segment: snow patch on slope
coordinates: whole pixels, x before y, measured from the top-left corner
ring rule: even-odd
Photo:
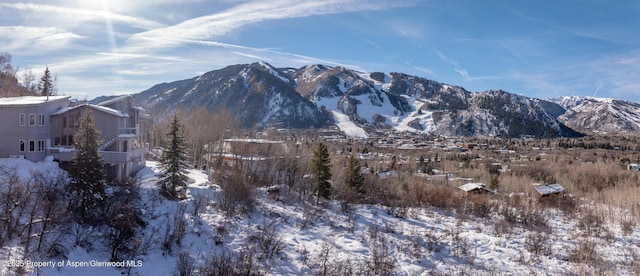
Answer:
[[[266,63],[261,61],[260,63],[259,61],[259,65],[264,68],[272,75],[279,78],[281,80],[286,83],[290,83],[290,80],[287,78],[283,76],[270,65]]]
[[[350,120],[348,116],[340,112],[335,110],[330,110],[336,120],[336,124],[339,128],[341,130],[348,136],[353,137],[357,137],[366,138],[369,136],[364,129],[358,126]]]
[[[334,118],[335,122],[339,129],[343,131],[347,136],[354,137],[360,137],[364,138],[368,137],[368,136],[365,130],[357,125],[349,119],[348,115],[344,114],[339,107],[339,103],[340,97],[336,97],[332,98],[318,98],[315,102],[316,106],[320,107],[324,106],[327,110],[331,112]]]

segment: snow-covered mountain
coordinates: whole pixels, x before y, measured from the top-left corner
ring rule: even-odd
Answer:
[[[134,96],[139,103],[149,107],[158,114],[166,114],[180,107],[190,108],[194,106],[201,106],[214,110],[226,109],[239,118],[245,127],[262,126],[275,126],[285,128],[323,127],[329,125],[330,119],[329,115],[323,112],[299,94],[294,88],[291,81],[279,70],[265,63],[255,63],[250,65],[234,65],[218,70],[209,72],[195,78],[156,85],[149,89]]]
[[[640,131],[640,104],[628,101],[617,99],[571,96],[555,98],[550,100],[562,106],[567,111],[563,114],[558,116],[558,120],[572,128],[585,133],[604,134],[629,133]]]
[[[291,128],[320,127],[335,124],[348,135],[364,137],[377,130],[405,131],[426,133],[431,132],[447,135],[466,136],[491,136],[518,137],[526,135],[538,137],[571,137],[580,135],[556,119],[557,115],[551,110],[563,110],[558,104],[501,91],[470,92],[461,87],[444,84],[431,80],[399,73],[364,73],[344,68],[319,65],[311,65],[300,68],[276,68],[266,63],[260,62],[247,65],[235,65],[207,73],[196,78],[157,85],[135,96],[139,103],[148,107],[170,111],[180,106],[201,105],[211,109],[226,108],[242,119],[244,126],[273,126]]]

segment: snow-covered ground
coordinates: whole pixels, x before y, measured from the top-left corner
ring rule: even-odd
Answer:
[[[545,232],[542,253],[534,254],[528,245],[538,232],[518,226],[501,227],[497,215],[483,218],[457,216],[454,212],[431,208],[392,209],[383,206],[355,205],[346,214],[338,202],[330,202],[323,208],[307,205],[283,195],[271,196],[265,187],[257,189],[255,207],[247,214],[228,217],[219,209],[220,186],[211,183],[205,172],[190,169],[189,199],[179,202],[158,199],[156,184],[157,163],[148,162],[148,167],[139,174],[146,225],[139,239],[146,251],[134,260],[138,267],[132,268],[131,275],[173,275],[180,251],[189,254],[193,259],[195,268],[205,265],[212,256],[224,256],[223,252],[238,252],[251,249],[259,269],[269,275],[315,275],[326,268],[330,275],[341,275],[347,265],[359,271],[371,271],[374,261],[393,265],[392,275],[423,275],[440,274],[493,275],[497,274],[518,275],[563,275],[576,273],[585,274],[633,275],[639,271],[640,264],[634,262],[640,255],[640,234],[637,230],[624,235],[619,223],[605,224],[612,235],[600,237],[583,236],[575,219],[554,211],[547,213],[549,231]],[[92,262],[109,262],[110,251],[98,244],[89,250],[79,247],[69,247],[65,260],[52,260],[65,265],[41,269],[41,275],[116,275],[123,271],[115,268],[91,266]],[[186,222],[186,235],[171,253],[163,252],[161,242],[164,227],[173,220],[181,205],[187,208],[183,216]],[[605,270],[592,270],[587,264],[570,262],[570,256],[580,244],[593,244],[601,263],[598,267]],[[205,210],[196,218],[192,213],[192,203],[199,193],[210,200]],[[74,267],[85,264],[89,267]]]

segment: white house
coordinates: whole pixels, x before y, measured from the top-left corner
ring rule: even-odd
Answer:
[[[122,96],[96,105],[87,103],[83,104],[72,105],[69,96],[28,96],[24,97],[0,98],[0,111],[4,114],[0,118],[0,158],[13,157],[24,158],[34,162],[42,161],[47,156],[53,156],[54,160],[60,162],[61,167],[70,166],[69,162],[74,154],[73,143],[73,137],[77,129],[79,120],[85,110],[92,108],[96,127],[101,133],[101,143],[99,151],[103,158],[108,179],[123,179],[132,175],[145,165],[146,148],[145,143],[145,128],[151,119],[142,108],[132,105],[130,96]]]

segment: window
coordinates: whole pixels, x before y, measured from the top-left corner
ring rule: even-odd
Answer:
[[[39,140],[38,143],[38,152],[43,152],[45,149],[45,141],[43,140]]]
[[[20,140],[19,143],[19,150],[20,152],[24,152],[25,150],[25,142],[24,140]]]
[[[36,114],[32,113],[30,113],[29,116],[29,126],[35,126],[36,124]]]
[[[39,114],[38,117],[38,125],[40,126],[44,126],[45,124],[45,115],[43,114]]]
[[[29,150],[30,152],[34,152],[35,150],[35,140],[30,140],[29,143]]]
[[[70,114],[69,116],[68,127],[70,128],[74,128],[75,124],[75,118],[74,114]]]
[[[20,113],[19,116],[19,125],[21,126],[25,126],[26,124],[26,114],[24,113]]]

